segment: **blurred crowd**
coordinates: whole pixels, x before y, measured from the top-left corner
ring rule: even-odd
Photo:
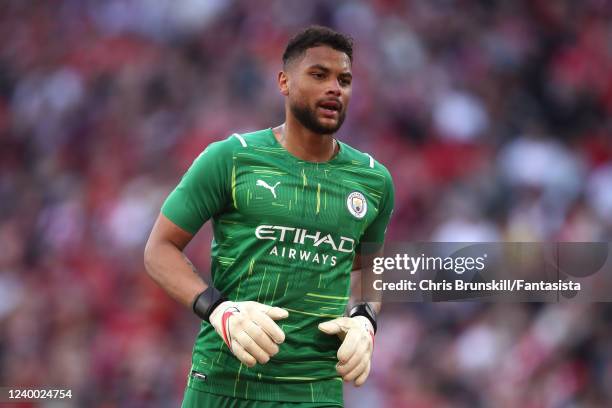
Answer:
[[[0,218],[0,386],[60,386],[72,388],[75,407],[179,407],[199,322],[165,295],[145,274],[142,259],[143,246],[162,202],[194,158],[210,143],[234,133],[276,126],[283,120],[283,100],[275,84],[283,48],[291,34],[310,23],[325,24],[351,35],[355,41],[353,96],[340,138],[386,164],[395,179],[396,206],[387,240],[399,241],[609,241],[612,237],[612,3],[608,0],[433,0],[317,1],[133,0],[72,0],[40,1],[4,0],[0,6]],[[604,407],[612,405],[612,307],[606,304],[487,304],[469,303],[387,304],[382,314],[372,375],[363,388],[346,387],[347,407]],[[208,270],[210,232],[207,226],[190,245],[187,253],[200,270]]]

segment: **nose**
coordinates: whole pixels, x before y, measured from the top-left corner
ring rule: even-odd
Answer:
[[[341,90],[342,90],[339,82],[338,79],[332,78],[328,83],[327,87],[326,94],[331,95],[340,96],[341,94]]]

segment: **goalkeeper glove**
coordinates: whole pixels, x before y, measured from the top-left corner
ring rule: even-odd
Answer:
[[[274,321],[288,317],[288,313],[286,310],[252,301],[240,302],[224,301],[215,308],[210,314],[210,322],[233,354],[243,363],[249,367],[253,367],[257,363],[264,364],[268,362],[271,357],[278,353],[279,349],[278,345],[284,342],[285,334]]]
[[[360,386],[364,384],[369,374],[370,370],[374,341],[374,328],[369,319],[361,315],[353,317],[341,317],[319,324],[319,330],[330,335],[336,334],[343,341],[338,351],[337,355],[339,362],[336,366],[338,374],[346,381],[354,381],[355,386]]]

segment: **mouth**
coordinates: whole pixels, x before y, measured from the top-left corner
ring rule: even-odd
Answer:
[[[323,116],[332,118],[337,116],[342,109],[342,105],[339,101],[335,100],[328,100],[318,104],[318,108],[321,112]]]

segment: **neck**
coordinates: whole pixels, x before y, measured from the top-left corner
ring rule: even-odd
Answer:
[[[295,118],[288,116],[285,123],[273,129],[276,137],[280,144],[290,153],[294,156],[302,160],[313,162],[324,162],[328,161],[334,157],[336,153],[336,142],[333,137],[333,134],[318,134],[311,131],[302,126]]]

